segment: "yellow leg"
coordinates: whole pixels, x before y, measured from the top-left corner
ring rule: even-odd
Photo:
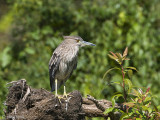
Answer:
[[[55,96],[57,97],[58,96],[57,91],[57,78],[55,81]]]
[[[66,90],[65,84],[64,86],[64,92],[63,97],[67,97]]]
[[[57,87],[57,79],[55,79],[55,98],[56,96],[61,104],[61,100],[59,100],[63,98],[59,96],[58,95],[57,90],[58,92]]]
[[[64,83],[64,89],[63,98],[67,98],[68,96],[72,97],[73,96],[66,93],[66,88]]]

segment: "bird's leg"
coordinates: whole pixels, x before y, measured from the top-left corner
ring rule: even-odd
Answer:
[[[69,95],[71,98],[72,95],[67,94],[66,91],[65,82],[64,84],[64,89],[63,98],[67,98]]]
[[[57,97],[58,96],[57,91],[57,79],[55,79],[55,96]]]
[[[64,83],[64,92],[63,97],[66,97],[67,99],[66,88]]]
[[[55,79],[55,97],[59,97],[57,98],[60,99],[63,97],[58,96],[57,90],[58,92],[57,87],[57,79]]]
[[[60,104],[61,102],[61,100],[59,100],[63,98],[59,96],[58,97],[57,90],[57,79],[55,79],[55,97],[58,98]]]

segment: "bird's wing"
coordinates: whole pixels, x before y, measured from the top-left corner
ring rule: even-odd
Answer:
[[[74,71],[77,67],[77,62],[76,62],[73,68],[72,72],[73,72],[73,69]],[[72,74],[72,73],[71,73],[71,74]]]
[[[55,84],[54,79],[55,81],[55,75],[58,69],[60,62],[60,57],[55,53],[54,52],[50,60],[49,65],[49,69],[50,83],[51,91],[52,93],[55,89]]]
[[[69,78],[70,78],[70,77],[75,69],[77,68],[77,61],[76,59],[72,70],[70,74],[65,81]]]

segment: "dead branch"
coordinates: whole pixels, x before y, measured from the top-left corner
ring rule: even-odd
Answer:
[[[27,85],[26,80],[22,79],[22,80],[15,81],[8,84],[9,85],[9,93],[7,97],[5,105],[8,107],[5,111],[5,115],[7,120],[13,119],[22,120],[33,120],[37,119],[54,120],[84,120],[86,116],[89,117],[102,117],[106,118],[109,117],[116,120],[121,116],[121,114],[117,112],[112,114],[103,114],[104,110],[108,108],[112,107],[112,103],[110,101],[106,100],[97,100],[93,97],[89,95],[88,96],[87,98],[82,98],[80,92],[76,91],[71,92],[69,97],[64,99],[60,99],[56,98],[55,97],[52,93],[44,89],[36,89],[32,88]],[[123,109],[123,105],[116,104],[114,108]]]

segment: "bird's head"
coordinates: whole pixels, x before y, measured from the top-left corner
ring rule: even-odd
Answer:
[[[81,37],[77,36],[63,36],[63,37],[68,43],[69,44],[75,45],[81,47],[88,45],[91,46],[96,46],[96,45],[89,42],[84,41]]]

